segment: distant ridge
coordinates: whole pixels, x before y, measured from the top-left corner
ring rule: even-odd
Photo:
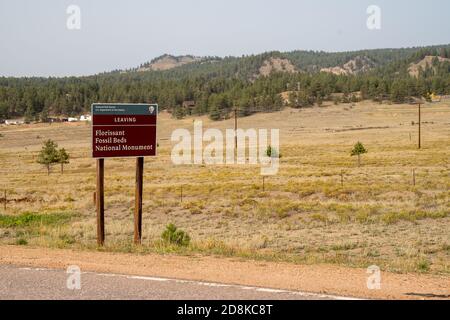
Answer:
[[[169,54],[165,54],[161,56],[154,59],[150,62],[142,65],[137,69],[138,72],[153,71],[163,71],[172,69],[187,64],[199,61],[201,61],[203,58],[190,55],[174,56]]]
[[[404,103],[417,98],[432,101],[435,96],[450,95],[450,45],[410,48],[362,50],[350,52],[297,51],[285,52],[274,51],[253,55],[219,57],[165,54],[132,69],[112,71],[90,76],[57,78],[24,78],[0,77],[0,121],[12,118],[24,117],[25,121],[47,120],[49,116],[65,115],[70,116],[85,113],[93,102],[154,102],[159,104],[161,110],[169,110],[177,119],[194,114],[199,115],[208,114],[212,120],[226,119],[237,108],[241,117],[257,112],[273,112],[286,106],[301,108],[322,105],[325,100],[338,104],[370,99],[379,103]]]

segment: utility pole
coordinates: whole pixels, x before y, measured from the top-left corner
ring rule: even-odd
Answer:
[[[237,158],[237,107],[235,107],[234,110],[234,132],[235,152]]]
[[[418,138],[418,149],[421,149],[421,105],[419,102],[418,107],[418,115],[419,121]]]

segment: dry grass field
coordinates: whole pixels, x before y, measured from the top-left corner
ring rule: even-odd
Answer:
[[[266,179],[263,193],[259,166],[227,166],[173,165],[170,158],[172,129],[181,128],[192,130],[194,117],[176,121],[165,113],[161,113],[158,126],[159,157],[145,159],[143,245],[138,247],[132,246],[135,159],[106,159],[105,164],[106,246],[103,250],[144,253],[151,252],[190,254],[201,253],[305,263],[323,262],[362,267],[375,264],[386,270],[397,272],[411,272],[450,273],[450,103],[427,104],[422,108],[423,131],[423,150],[417,150],[417,107],[409,105],[391,105],[364,102],[354,105],[330,105],[299,110],[288,109],[274,114],[259,114],[238,120],[241,128],[280,128],[281,159],[279,174]],[[95,188],[95,160],[90,157],[90,125],[85,123],[0,126],[0,198],[3,198],[3,188],[7,190],[7,209],[0,208],[0,244],[10,244],[96,250],[96,231],[93,195]],[[46,139],[52,139],[71,153],[71,160],[62,176],[57,165],[49,177],[42,166],[36,163],[37,154]],[[190,233],[192,240],[188,248],[180,248],[162,243],[160,235],[169,222]],[[368,154],[362,156],[362,167],[349,152],[358,140],[368,149]],[[205,127],[233,128],[233,119],[215,123],[201,116]],[[412,169],[416,169],[416,187],[412,183]],[[183,202],[179,197],[183,185]],[[341,171],[345,176],[341,186]]]

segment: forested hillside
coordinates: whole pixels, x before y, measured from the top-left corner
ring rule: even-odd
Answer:
[[[331,53],[310,51],[272,52],[256,55],[237,57],[174,57],[166,55],[134,68],[84,77],[48,78],[0,78],[0,119],[25,116],[26,120],[45,120],[50,115],[74,115],[89,111],[92,102],[153,102],[170,111],[178,118],[189,114],[208,114],[213,119],[218,120],[228,116],[233,108],[237,107],[241,116],[249,115],[254,112],[278,110],[287,104],[296,108],[307,107],[325,100],[333,100],[337,103],[360,99],[389,100],[395,103],[404,102],[411,97],[427,97],[431,94],[450,94],[450,45],[419,48],[366,50],[354,52]],[[280,70],[289,69],[289,73],[275,70],[266,75],[261,73],[261,67],[275,60],[281,65]],[[349,70],[348,74],[336,74],[332,72],[319,72],[326,68]],[[411,74],[411,67],[416,67],[415,74]],[[185,101],[190,101],[187,108]],[[431,65],[424,62],[430,60]],[[284,64],[289,64],[287,69]]]

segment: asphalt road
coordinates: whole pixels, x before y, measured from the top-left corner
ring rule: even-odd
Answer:
[[[91,299],[108,300],[121,299],[150,300],[247,300],[306,300],[329,299],[345,299],[345,298],[325,295],[252,287],[170,279],[111,274],[106,274],[83,272],[79,275],[80,282],[80,289],[68,289],[67,281],[77,279],[76,275],[68,273],[64,270],[25,268],[13,266],[0,266],[0,300],[34,300],[38,299],[49,300],[68,300]],[[73,286],[76,282],[68,282]]]

